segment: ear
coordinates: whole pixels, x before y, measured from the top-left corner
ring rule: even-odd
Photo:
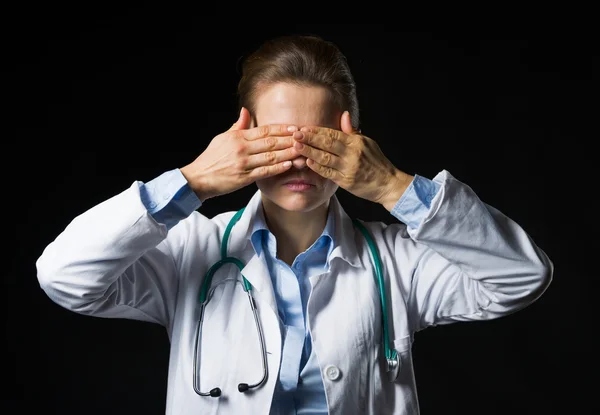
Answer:
[[[352,125],[350,114],[347,110],[342,113],[341,120],[341,128],[344,133],[349,134],[356,133],[360,133],[360,129],[354,129]]]

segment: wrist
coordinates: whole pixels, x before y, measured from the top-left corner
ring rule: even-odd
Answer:
[[[414,176],[401,171],[397,169],[392,178],[389,182],[390,183],[385,195],[380,204],[390,213],[394,207],[408,188],[414,178]]]
[[[179,169],[181,173],[187,181],[188,185],[194,192],[200,201],[204,202],[205,200],[209,198],[208,194],[204,191],[201,182],[201,177],[190,164]]]

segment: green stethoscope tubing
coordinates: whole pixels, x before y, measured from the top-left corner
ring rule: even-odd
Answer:
[[[353,223],[361,232],[367,241],[370,250],[373,257],[373,263],[375,268],[375,272],[380,294],[382,317],[383,345],[386,359],[388,360],[388,370],[392,370],[389,366],[393,366],[395,361],[397,365],[397,351],[390,348],[390,345],[388,329],[388,324],[387,303],[385,293],[385,282],[383,276],[381,262],[377,247],[367,229],[356,219],[352,219]]]
[[[201,392],[197,384],[197,362],[198,336],[201,329],[203,318],[203,311],[208,299],[213,276],[222,265],[229,263],[235,264],[241,272],[245,265],[239,259],[227,256],[227,243],[233,227],[238,221],[244,212],[245,206],[235,214],[228,224],[221,245],[221,259],[208,270],[200,290],[198,300],[202,307],[196,335],[194,358],[194,390],[200,395],[217,397],[221,395],[221,390],[217,387],[208,392]],[[367,242],[372,256],[376,281],[379,289],[382,315],[382,333],[384,350],[389,372],[398,366],[397,350],[391,348],[389,338],[387,304],[385,293],[385,282],[383,276],[381,262],[377,247],[368,231],[358,219],[352,219],[353,225],[360,230]],[[242,274],[242,286],[248,296],[259,336],[263,358],[263,377],[260,382],[253,385],[243,384],[238,385],[238,391],[244,392],[251,388],[262,385],[265,381],[267,376],[267,367],[264,340],[254,301],[251,292],[253,288],[251,284]]]

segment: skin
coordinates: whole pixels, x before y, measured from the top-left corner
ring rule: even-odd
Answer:
[[[243,107],[237,121],[225,132],[213,138],[207,149],[191,163],[181,168],[181,173],[201,201],[234,191],[255,182],[262,192],[262,203],[269,228],[278,241],[278,257],[290,265],[298,255],[307,250],[322,233],[325,225],[331,197],[339,187],[358,197],[381,205],[390,212],[409,186],[414,177],[396,168],[379,147],[376,141],[353,128],[350,114],[336,106],[327,89],[322,87],[289,83],[277,83],[262,87],[256,99],[253,115]],[[309,191],[300,193],[286,188],[285,183],[291,179],[302,179],[314,185]]]
[[[324,87],[279,83],[266,87],[257,98],[255,113],[251,127],[268,125],[272,128],[282,124],[293,125],[301,130],[293,132],[293,149],[299,156],[294,158],[292,168],[274,176],[255,180],[263,196],[262,200],[268,225],[278,241],[278,257],[290,265],[298,254],[309,248],[324,229],[331,196],[340,186],[355,196],[380,204],[390,212],[415,177],[396,168],[374,140],[353,129],[349,113],[336,107]],[[283,185],[290,178],[301,178],[315,184],[315,188],[301,193],[291,191]]]
[[[307,250],[323,232],[325,226],[331,196],[335,193],[339,186],[333,181],[321,176],[307,166],[307,157],[300,156],[294,160],[291,168],[284,173],[255,181],[261,191],[263,207],[268,226],[278,242],[277,255],[283,261],[291,265],[298,254]],[[342,112],[333,102],[326,88],[315,86],[301,86],[285,83],[279,83],[268,87],[258,96],[251,127],[272,124],[290,124],[298,126],[320,126],[339,130]],[[290,190],[283,184],[293,178],[305,179],[315,185],[310,191],[300,192]]]

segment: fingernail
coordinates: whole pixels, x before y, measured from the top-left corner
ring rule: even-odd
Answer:
[[[302,139],[304,136],[305,135],[301,132],[296,132],[293,134],[293,138],[296,139]]]
[[[297,127],[295,126],[288,126],[287,129],[287,131],[292,132],[297,131]]]

